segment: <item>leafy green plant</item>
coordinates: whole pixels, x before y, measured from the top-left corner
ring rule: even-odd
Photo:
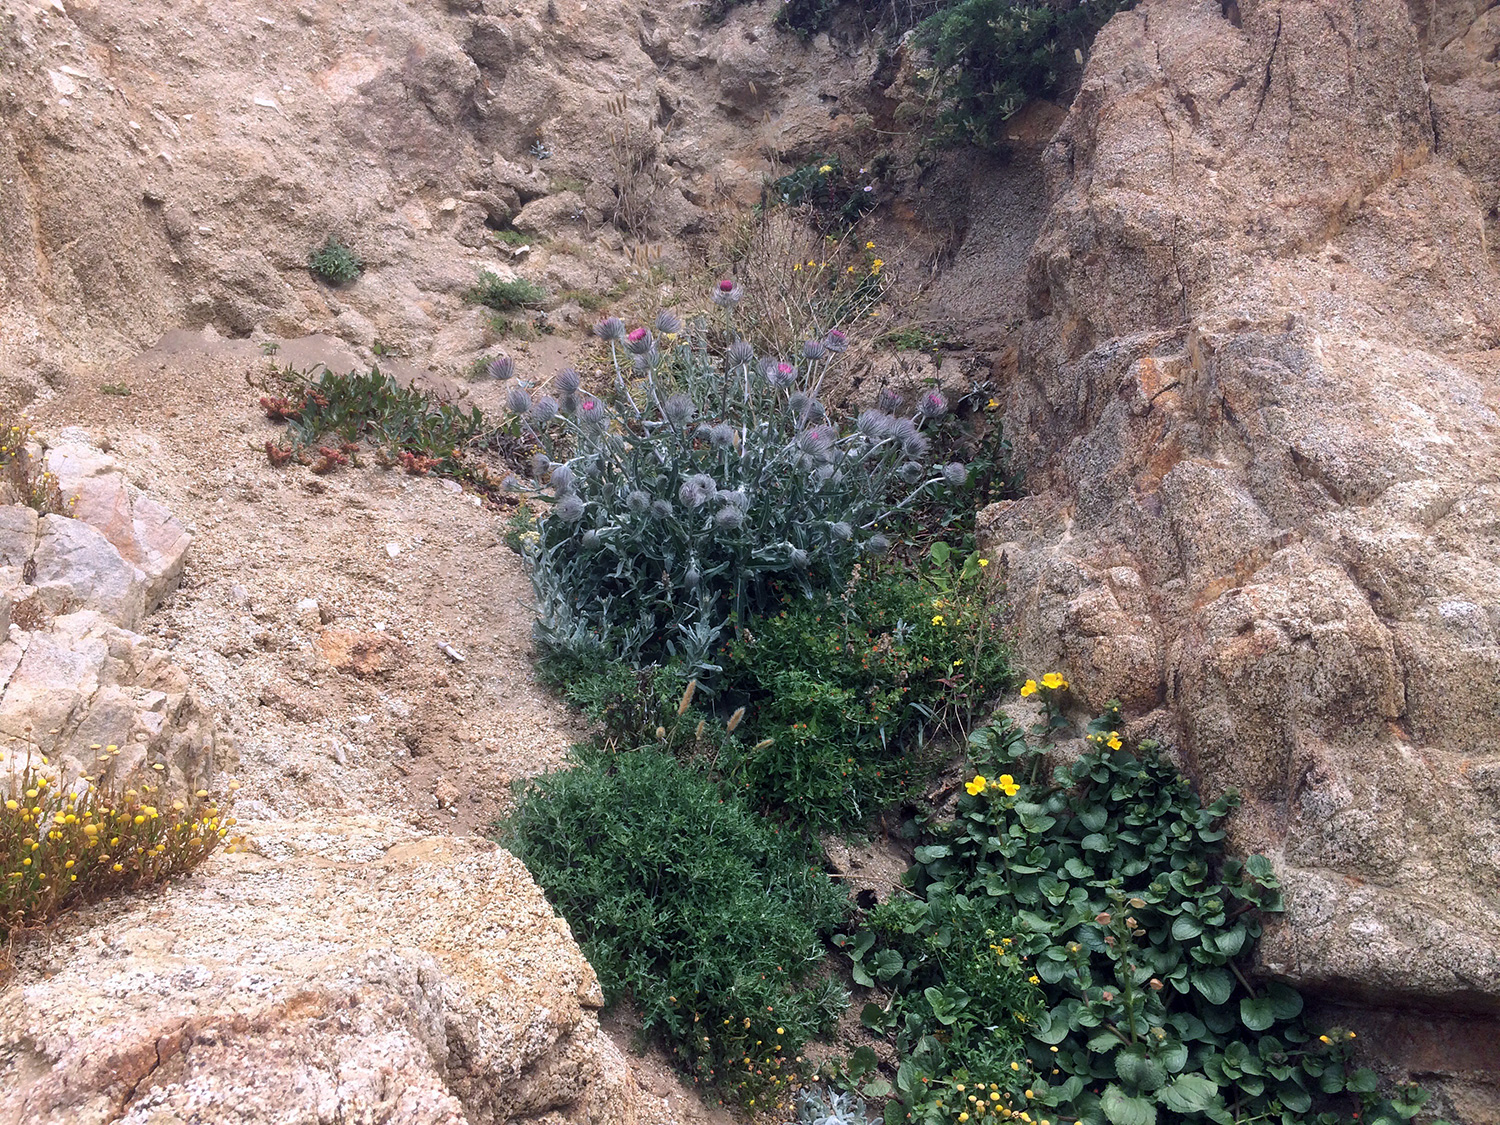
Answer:
[[[100,393],[110,396],[121,397],[128,397],[133,393],[129,386],[123,383],[107,383],[100,386]]]
[[[482,272],[476,285],[463,294],[464,299],[471,303],[480,304],[497,311],[503,311],[534,306],[544,300],[546,295],[544,289],[525,278],[503,279],[489,270]]]
[[[329,285],[338,286],[355,280],[363,273],[363,263],[353,250],[331,233],[322,245],[309,253],[309,268],[314,275]]]
[[[983,570],[977,553],[959,563],[941,544],[920,577],[898,567],[865,567],[843,593],[792,600],[775,613],[752,620],[727,649],[719,682],[724,700],[748,706],[744,741],[726,748],[722,769],[753,804],[816,826],[858,826],[923,782],[937,763],[926,747],[934,734],[960,734],[973,715],[1007,685],[1009,660],[980,576]]]
[[[926,19],[918,28],[915,41],[932,55],[935,86],[946,103],[939,117],[940,135],[990,148],[1001,142],[1000,126],[1033,99],[1056,96],[1079,70],[1076,53],[1087,49],[1100,29],[1115,13],[1133,7],[1136,0],[1066,0],[1053,4],[1027,4],[1009,0],[955,0]]]
[[[796,840],[757,817],[710,779],[680,764],[662,748],[648,747],[624,754],[580,747],[575,766],[534,780],[520,793],[513,816],[499,827],[499,839],[523,860],[576,934],[610,1002],[628,997],[639,1011],[645,1030],[659,1035],[677,1064],[698,1083],[747,1102],[787,1088],[801,1072],[801,1046],[807,1038],[830,1026],[847,1001],[838,985],[815,974],[826,949],[821,938],[842,921],[847,903]]]
[[[910,418],[866,410],[849,431],[829,418],[818,397],[824,375],[848,343],[842,331],[805,343],[802,361],[762,356],[741,340],[716,355],[702,323],[688,331],[676,317],[663,313],[653,332],[608,319],[599,329],[610,344],[618,409],[583,389],[575,372],[558,385],[562,401],[513,386],[507,402],[551,458],[568,448],[568,460],[540,463],[535,475],[550,482],[556,502],[540,521],[531,563],[539,614],[535,633],[541,646],[645,663],[681,659],[689,673],[713,669],[712,655],[729,625],[780,602],[773,581],[804,593],[841,587],[857,559],[882,555],[890,544],[877,528],[931,489],[967,473],[963,466],[928,464],[922,425],[947,409],[942,395],[927,395]]]
[[[996,945],[1031,965],[1036,1005],[979,1003],[993,1023],[1012,1019],[1025,1036],[1026,1056],[994,1077],[997,1106],[1023,1105],[1091,1125],[1165,1125],[1262,1121],[1332,1125],[1356,1117],[1393,1124],[1413,1117],[1421,1101],[1408,1089],[1391,1098],[1378,1097],[1374,1073],[1349,1064],[1350,1033],[1335,1028],[1318,1035],[1303,1022],[1301,995],[1282,982],[1252,982],[1247,967],[1263,912],[1282,908],[1270,863],[1259,855],[1240,861],[1223,858],[1224,818],[1238,802],[1231,794],[1203,807],[1187,782],[1146,743],[1127,750],[1117,707],[1089,727],[1087,753],[1040,784],[1033,783],[1040,761],[1014,726],[985,727],[970,738],[979,773],[966,786],[952,821],[927,821],[910,880],[916,897],[876,913],[867,929],[846,942],[863,979],[887,983],[899,992],[928,978],[911,974],[913,936],[937,934],[958,912],[1002,936]],[[903,1107],[894,1118],[934,1123],[953,1119],[931,1102],[930,1083],[921,1084],[923,1048],[905,1028],[914,999],[906,995],[887,1010],[866,1006],[866,1024],[895,1036],[907,1053],[895,1085]],[[1055,729],[1062,679],[1051,674],[1026,686],[1049,702],[1042,730]],[[938,962],[917,968],[933,974],[974,1007],[972,980]]]
[[[875,207],[875,177],[867,174],[865,168],[860,168],[857,173],[848,172],[838,156],[815,156],[807,163],[773,181],[766,190],[764,202],[794,207],[810,206],[850,227]]]

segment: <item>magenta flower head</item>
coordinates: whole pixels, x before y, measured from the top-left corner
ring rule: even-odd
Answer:
[[[784,388],[793,384],[797,377],[797,369],[794,364],[784,361],[766,361],[763,372],[766,379],[773,387]]]
[[[829,353],[841,353],[847,351],[849,344],[848,335],[839,329],[832,329],[827,333],[822,342]]]
[[[654,340],[649,330],[643,327],[632,330],[625,336],[625,348],[636,355],[644,355],[650,352],[654,346]]]
[[[731,279],[721,279],[713,291],[712,300],[722,308],[730,309],[738,304],[743,295],[742,288]]]
[[[604,404],[598,399],[591,397],[585,397],[580,402],[577,408],[577,419],[580,425],[596,431],[601,430],[605,427],[607,416]]]
[[[949,406],[945,397],[940,391],[932,390],[924,394],[918,403],[918,409],[921,415],[928,418],[939,418],[948,412]]]

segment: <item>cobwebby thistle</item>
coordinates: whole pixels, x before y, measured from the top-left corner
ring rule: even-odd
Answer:
[[[531,410],[532,401],[526,389],[518,384],[510,388],[506,397],[506,405],[512,412],[518,415],[525,415]]]
[[[694,403],[688,396],[681,394],[672,394],[662,406],[663,416],[674,426],[681,427],[691,420],[696,410]]]
[[[727,309],[731,309],[738,304],[744,294],[741,287],[731,279],[723,279],[718,282],[711,297],[717,305]]]
[[[836,354],[842,353],[848,350],[849,343],[847,334],[838,328],[830,330],[823,339],[823,344],[828,352]]]
[[[655,342],[650,331],[643,327],[639,327],[629,332],[625,337],[624,344],[627,350],[636,355],[645,355],[653,350],[655,346]]]
[[[649,511],[652,505],[650,495],[640,490],[632,490],[626,497],[627,508],[636,515],[641,515]]]
[[[498,381],[506,381],[514,376],[514,362],[510,356],[502,355],[493,360],[487,367],[487,371],[490,377]]]
[[[951,462],[944,465],[942,471],[944,478],[950,486],[957,488],[961,487],[968,481],[968,467],[961,462]]]
[[[725,356],[726,365],[731,368],[743,368],[755,361],[755,352],[753,346],[741,338],[733,342],[726,351]]]
[[[529,414],[532,421],[538,424],[544,424],[556,416],[559,410],[559,405],[556,399],[547,395],[543,395],[531,404]]]
[[[571,493],[559,500],[554,509],[554,514],[565,523],[576,523],[584,516],[586,507],[584,501],[577,496]]]
[[[927,392],[919,399],[918,412],[925,418],[936,418],[945,415],[948,411],[949,407],[946,397],[939,391],[934,389]]]
[[[613,342],[624,340],[626,333],[626,329],[622,320],[616,317],[609,317],[600,321],[595,327],[595,334],[604,340]]]
[[[683,326],[681,319],[669,311],[663,310],[658,312],[654,324],[656,331],[666,336],[674,336],[682,332]]]
[[[581,377],[575,368],[569,367],[559,371],[554,380],[554,385],[561,394],[566,395],[576,394],[581,388]]]

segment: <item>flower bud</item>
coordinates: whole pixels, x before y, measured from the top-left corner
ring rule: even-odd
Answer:
[[[930,390],[921,397],[918,406],[918,411],[923,417],[930,418],[940,417],[947,413],[949,408],[948,403],[944,395],[939,390]]]
[[[623,321],[616,317],[610,317],[600,321],[594,330],[599,337],[607,341],[619,341],[624,339],[626,331]]]
[[[581,377],[575,368],[569,367],[559,372],[554,380],[554,384],[561,394],[573,394],[579,391],[581,387]]]
[[[829,331],[824,337],[823,344],[828,352],[837,354],[848,350],[849,343],[847,334],[838,328]]]
[[[658,313],[655,320],[655,330],[664,335],[676,335],[682,331],[683,324],[679,317],[668,311],[664,310]]]
[[[943,475],[948,484],[956,489],[966,484],[968,477],[968,467],[961,462],[951,462],[943,466]]]
[[[555,515],[565,523],[577,523],[585,513],[585,504],[580,498],[573,494],[569,494],[561,499],[554,508]]]
[[[490,377],[498,381],[507,381],[514,375],[514,362],[511,357],[502,355],[493,360],[488,366],[487,371]]]
[[[532,404],[530,410],[530,417],[539,424],[549,421],[558,414],[559,406],[558,401],[550,396],[544,395]]]
[[[725,354],[726,364],[732,367],[744,367],[753,362],[755,358],[754,348],[747,341],[737,340],[730,345]]]
[[[514,414],[523,415],[529,412],[531,407],[531,398],[525,389],[519,385],[511,386],[507,394],[506,405]]]
[[[644,355],[650,352],[654,347],[654,340],[650,331],[644,328],[638,328],[629,332],[625,337],[625,346],[628,350],[637,355]]]

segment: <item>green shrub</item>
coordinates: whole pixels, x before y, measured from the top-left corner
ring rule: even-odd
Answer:
[[[703,324],[687,332],[675,317],[663,313],[656,324],[662,340],[643,327],[627,334],[618,319],[603,323],[616,373],[617,410],[581,388],[575,372],[560,386],[562,401],[513,387],[508,401],[551,457],[569,445],[568,461],[537,466],[552,486],[557,501],[540,522],[531,561],[538,611],[536,635],[541,647],[645,664],[680,660],[691,674],[708,668],[727,626],[780,602],[771,585],[777,581],[810,597],[816,590],[841,588],[856,560],[885,553],[890,541],[876,529],[928,491],[968,474],[964,466],[929,464],[922,425],[947,409],[942,395],[930,392],[910,419],[869,410],[847,431],[827,416],[817,397],[825,372],[847,344],[842,331],[806,344],[803,361],[757,356],[742,340],[714,355]]]
[[[497,311],[503,311],[537,305],[546,298],[545,290],[524,277],[506,281],[489,270],[482,272],[476,285],[463,294],[464,299],[471,303],[480,304]]]
[[[939,92],[947,102],[938,121],[941,134],[988,148],[1001,142],[1000,126],[1033,99],[1056,97],[1080,70],[1075,52],[1087,51],[1099,29],[1116,13],[1133,7],[1136,0],[1064,0],[1055,4],[1024,4],[1009,0],[957,0],[924,20],[917,30],[916,42],[931,53]]]
[[[1392,1101],[1377,1097],[1374,1073],[1349,1066],[1350,1033],[1335,1028],[1320,1036],[1303,1022],[1301,995],[1283,983],[1249,979],[1250,952],[1260,932],[1259,912],[1281,909],[1280,893],[1266,858],[1225,859],[1223,820],[1238,802],[1231,794],[1204,808],[1186,781],[1146,743],[1127,750],[1117,709],[1090,726],[1089,751],[1046,783],[1031,784],[1040,764],[1015,727],[985,727],[970,740],[981,773],[968,782],[951,822],[928,822],[910,878],[918,898],[875,912],[866,931],[846,941],[859,980],[883,983],[902,994],[888,1012],[867,1004],[865,1023],[894,1036],[904,1056],[894,1084],[909,1120],[935,1124],[952,1118],[934,1103],[933,1088],[952,1090],[968,1057],[954,1057],[957,1034],[935,1045],[920,1038],[929,1016],[942,1020],[930,988],[940,988],[947,1011],[1025,1032],[1026,1058],[996,1074],[990,1058],[980,1076],[1000,1093],[992,1113],[970,1115],[973,1125],[999,1124],[1011,1107],[1096,1125],[1271,1120],[1287,1125],[1344,1122],[1355,1109],[1363,1121],[1397,1122],[1414,1116],[1423,1096],[1406,1089]],[[945,927],[970,949],[979,926],[998,935],[1001,960],[1012,953],[1031,964],[1038,1002],[981,997],[973,974],[924,954],[919,938],[942,940]],[[1061,724],[1056,700],[1067,684],[1052,676],[1023,688],[1048,702],[1045,729]],[[921,999],[910,992],[930,980]]]
[[[309,268],[314,275],[328,284],[335,286],[352,282],[360,276],[363,270],[363,263],[351,248],[342,243],[335,235],[329,234],[322,246],[309,253]]]
[[[926,780],[937,761],[924,745],[935,733],[962,733],[969,719],[1008,684],[1007,656],[980,575],[983,569],[977,553],[956,566],[946,546],[938,543],[924,575],[915,576],[898,567],[871,568],[839,596],[824,593],[811,600],[798,598],[768,617],[754,619],[729,647],[720,682],[724,699],[747,705],[744,740],[725,748],[724,771],[753,804],[819,827],[858,826]]]
[[[766,192],[764,201],[792,207],[809,206],[847,226],[851,226],[875,207],[874,177],[867,175],[862,167],[858,173],[847,172],[838,156],[817,156],[798,168],[772,182]]]
[[[807,1038],[828,1027],[847,1002],[839,986],[815,973],[826,952],[821,938],[843,919],[847,903],[797,842],[749,812],[711,780],[683,766],[661,749],[651,747],[628,753],[578,750],[577,766],[530,782],[499,837],[528,867],[575,932],[610,1001],[628,997],[640,1012],[644,1028],[660,1036],[678,1065],[699,1082],[745,1099],[785,1087],[800,1070],[800,1048]]]

